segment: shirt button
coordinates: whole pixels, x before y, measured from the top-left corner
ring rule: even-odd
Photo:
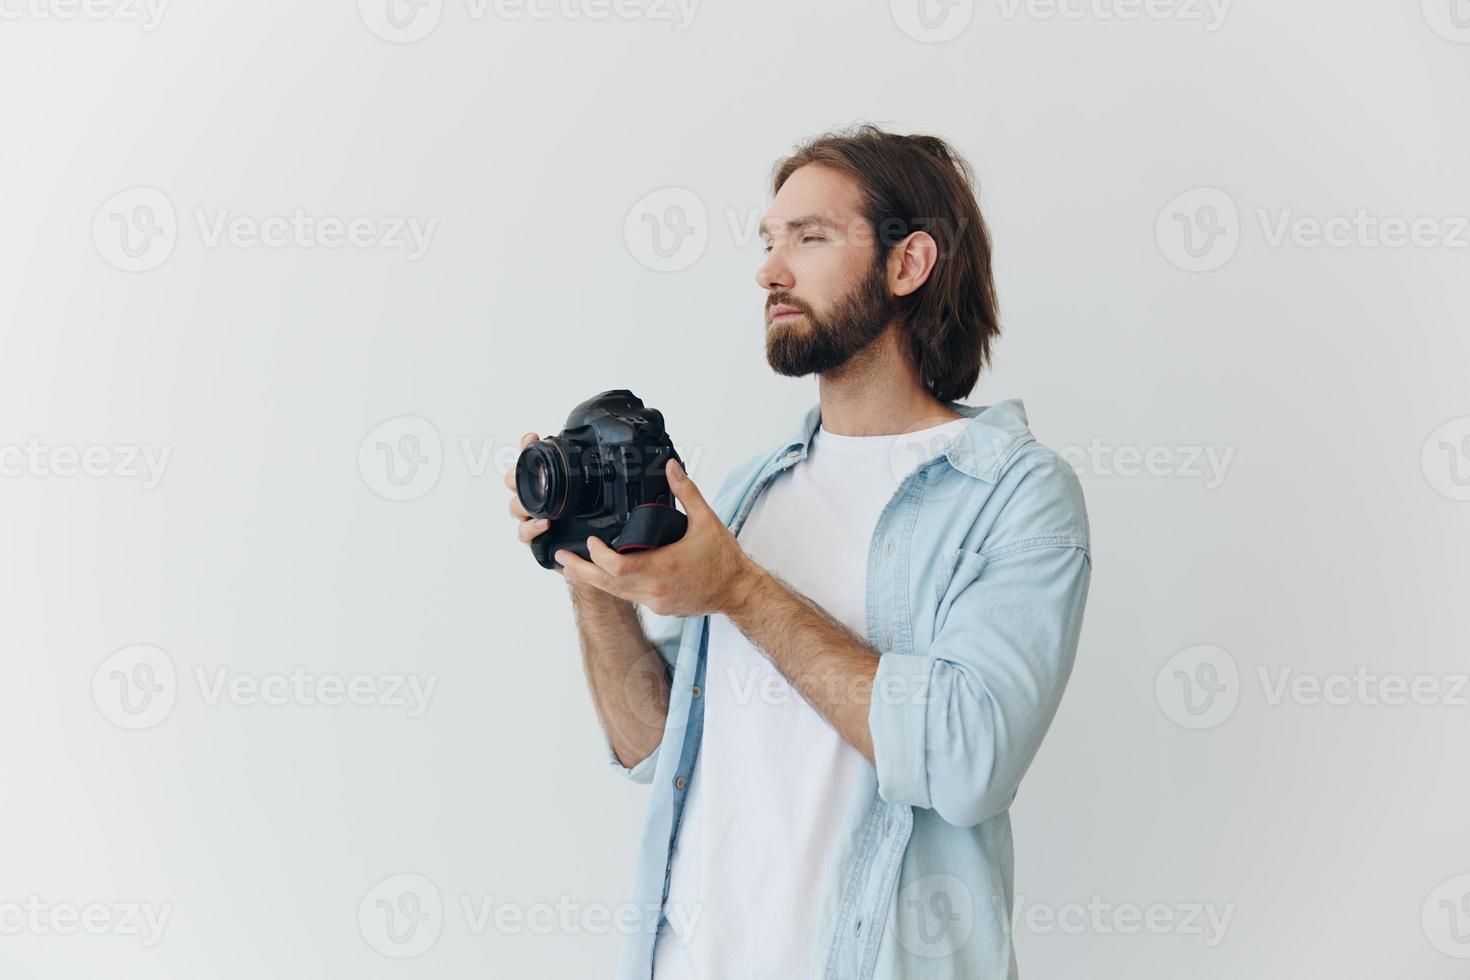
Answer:
[[[884,551],[885,555],[891,556],[894,551],[894,544],[890,538],[885,545]]]
[[[885,651],[891,649],[892,642],[891,631],[885,629],[883,636],[884,647]]]
[[[684,777],[680,776],[675,779],[674,783],[676,790],[683,790],[686,784]]]
[[[786,454],[787,458],[796,459],[799,455],[799,450],[791,450]]]
[[[698,685],[694,685],[692,689],[692,697],[698,699],[701,695],[701,689]]]

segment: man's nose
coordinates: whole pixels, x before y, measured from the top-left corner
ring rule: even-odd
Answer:
[[[757,270],[757,281],[761,288],[769,292],[779,289],[789,290],[794,287],[794,279],[788,266],[780,257],[780,249],[776,248],[766,255],[765,260]]]

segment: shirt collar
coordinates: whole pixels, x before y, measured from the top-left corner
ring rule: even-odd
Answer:
[[[1027,416],[1021,399],[1010,399],[987,406],[973,406],[954,401],[945,402],[946,406],[970,420],[960,428],[959,435],[942,451],[919,465],[924,465],[942,455],[954,468],[971,476],[992,483],[996,482],[1004,466],[1020,447],[1034,438],[1029,429]],[[805,458],[812,438],[820,423],[820,401],[808,409],[800,423],[794,428],[780,452],[794,458]]]

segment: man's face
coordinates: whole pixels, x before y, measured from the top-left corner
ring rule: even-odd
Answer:
[[[767,255],[756,276],[766,293],[766,358],[776,373],[796,377],[835,370],[873,342],[886,328],[895,311],[884,268],[875,266],[877,246],[868,223],[861,218],[858,185],[844,174],[817,164],[798,168],[784,184],[761,222],[761,234]]]

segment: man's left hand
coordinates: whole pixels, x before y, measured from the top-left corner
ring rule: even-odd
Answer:
[[[570,582],[588,584],[611,594],[642,605],[657,615],[695,616],[728,611],[746,590],[746,584],[758,568],[676,461],[670,459],[665,468],[672,491],[686,512],[687,530],[680,540],[645,552],[619,554],[596,536],[588,536],[590,563],[565,550],[558,550],[553,557],[564,566],[563,575]]]

